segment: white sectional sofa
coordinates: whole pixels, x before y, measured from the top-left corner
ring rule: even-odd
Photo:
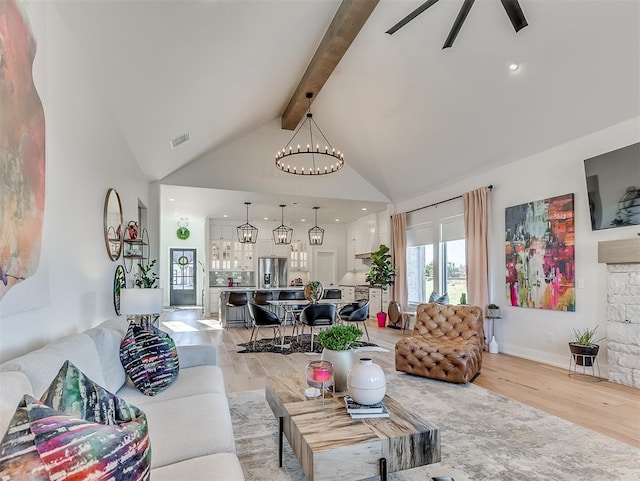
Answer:
[[[59,339],[38,350],[0,364],[0,437],[4,434],[19,401],[25,393],[40,398],[55,376],[65,360],[69,360],[94,381],[144,411],[147,417],[151,444],[151,481],[244,480],[244,476],[236,454],[230,414],[221,370],[216,364],[217,360],[215,346],[178,346],[180,369],[177,379],[164,391],[153,397],[145,396],[128,380],[119,358],[119,347],[127,327],[125,320],[113,319],[81,333]]]

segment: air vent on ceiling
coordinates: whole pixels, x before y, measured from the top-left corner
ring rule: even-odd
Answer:
[[[172,148],[174,148],[183,143],[189,140],[190,140],[190,133],[188,132],[171,140],[171,144]]]

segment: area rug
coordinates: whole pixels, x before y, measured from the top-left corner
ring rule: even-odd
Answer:
[[[434,476],[451,476],[457,481],[640,481],[640,450],[618,441],[473,385],[457,385],[401,374],[388,377],[388,391],[396,399],[441,429],[441,462],[388,475],[390,480],[425,481]],[[282,469],[278,467],[277,422],[264,399],[264,390],[229,393],[229,399],[238,455],[247,481],[302,481],[306,479],[294,454],[285,439]]]
[[[247,353],[270,352],[283,354],[285,355],[295,353],[321,353],[323,349],[315,338],[313,349],[311,349],[311,334],[304,334],[299,336],[285,336],[284,342],[285,348],[281,350],[280,337],[274,342],[274,338],[262,338],[257,340],[254,349],[253,342],[240,343],[236,346],[244,348],[237,353]],[[362,341],[353,345],[357,352],[370,351],[388,352],[390,351],[375,344]]]

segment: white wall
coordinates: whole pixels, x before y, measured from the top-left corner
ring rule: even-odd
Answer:
[[[46,129],[46,193],[41,260],[35,275],[14,287],[0,302],[0,362],[44,344],[54,338],[81,331],[115,315],[112,299],[113,278],[116,264],[108,259],[103,236],[102,217],[104,198],[109,187],[115,188],[121,196],[125,221],[137,218],[138,197],[147,203],[148,185],[119,130],[94,89],[91,77],[78,62],[75,46],[53,5],[48,2],[28,2],[26,8],[38,47],[34,67],[34,80],[44,106]]]
[[[583,163],[585,159],[637,142],[640,138],[640,118],[636,118],[552,149],[466,179],[454,182],[436,191],[396,204],[396,212],[402,212],[453,197],[482,186],[493,184],[494,189],[491,195],[491,301],[501,306],[502,319],[495,322],[496,337],[503,352],[564,367],[569,365],[568,343],[573,337],[573,329],[600,325],[600,333],[604,336],[606,327],[606,266],[597,262],[597,245],[599,241],[635,237],[638,231],[637,226],[592,232],[590,224],[586,186]],[[578,287],[576,294],[576,312],[562,312],[512,307],[508,306],[505,289],[504,224],[505,208],[530,201],[543,199],[567,193],[575,193],[576,276]],[[606,343],[602,342],[604,351],[599,358],[603,376],[607,376],[606,355]]]

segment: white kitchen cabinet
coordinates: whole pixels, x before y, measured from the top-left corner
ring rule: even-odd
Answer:
[[[359,219],[355,222],[356,232],[356,236],[355,255],[374,252],[378,249],[377,220],[377,214],[372,214]]]
[[[209,311],[211,315],[219,315],[219,305],[221,293],[222,289],[218,288],[210,288],[209,293]]]
[[[390,289],[384,290],[384,291],[377,287],[369,288],[369,317],[374,318],[378,312],[386,312],[389,303],[390,295]]]
[[[310,266],[309,265],[309,249],[307,243],[298,241],[299,242],[292,242],[291,247],[289,271],[308,271]]]
[[[233,242],[233,251],[232,256],[233,260],[232,265],[232,270],[243,270],[254,271],[254,244],[246,243],[241,243],[238,241]]]
[[[348,303],[355,302],[355,287],[353,286],[339,286],[339,287],[341,291],[341,300],[344,302]]]

